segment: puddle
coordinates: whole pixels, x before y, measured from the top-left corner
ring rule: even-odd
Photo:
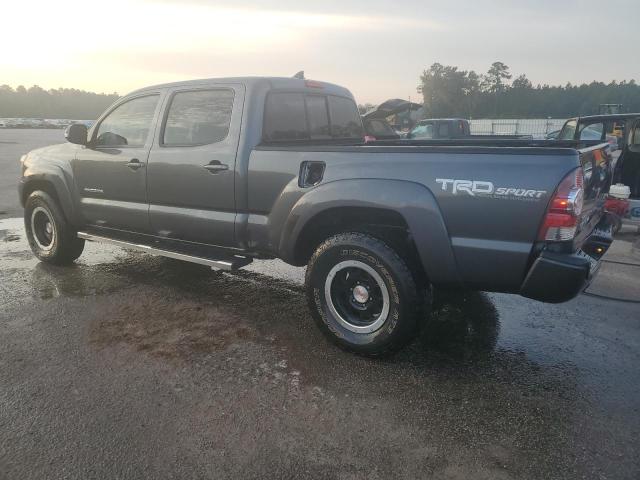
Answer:
[[[94,324],[90,338],[93,343],[104,346],[120,342],[128,344],[139,350],[161,357],[187,359],[196,354],[211,353],[218,350],[224,350],[234,343],[252,341],[257,333],[240,318],[223,308],[164,289],[160,291],[143,290],[143,294],[134,289],[115,296],[106,304],[100,306],[92,317]]]
[[[69,297],[83,297],[107,294],[130,287],[131,283],[127,279],[110,273],[108,266],[87,266],[75,265],[63,267],[39,263],[33,268],[30,284],[33,290],[33,296],[43,299],[49,299],[62,296]]]

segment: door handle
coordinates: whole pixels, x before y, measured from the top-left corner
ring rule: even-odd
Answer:
[[[225,171],[226,171],[230,168],[227,164],[223,164],[220,162],[215,160],[204,166],[204,168],[208,170],[210,173],[215,174]]]
[[[132,170],[136,170],[140,168],[145,166],[145,164],[140,162],[139,160],[134,158],[135,159],[131,159],[126,165],[128,167],[132,169]]]

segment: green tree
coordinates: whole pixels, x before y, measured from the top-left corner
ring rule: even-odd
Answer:
[[[485,75],[483,79],[483,86],[486,91],[496,94],[504,91],[508,86],[506,81],[512,78],[512,76],[509,71],[509,67],[501,62],[494,62]]]
[[[435,63],[427,70],[423,71],[417,91],[423,95],[424,111],[427,116],[435,117],[442,116],[446,114],[453,115],[461,115],[468,110],[467,99],[468,91],[475,88],[469,84],[469,72],[460,70],[456,67],[450,66],[444,66],[439,63]]]
[[[577,115],[597,114],[599,103],[616,103],[623,104],[624,111],[640,111],[640,87],[635,80],[585,83],[580,85],[568,83],[564,86],[534,85],[524,74],[517,76],[509,86],[508,81],[512,78],[508,66],[501,62],[494,62],[486,75],[479,76],[473,71],[465,72],[454,66],[446,66],[436,63],[422,73],[418,89],[424,96],[425,115],[431,117],[461,116],[479,118],[485,117],[508,118],[534,118],[547,117],[564,118]]]
[[[521,74],[513,80],[512,84],[512,88],[521,90],[524,89],[531,89],[533,86],[530,80],[527,78],[525,74]]]
[[[35,85],[27,89],[21,85],[14,89],[7,85],[1,85],[0,90],[0,117],[66,118],[71,119],[94,119],[119,97],[117,93],[109,94],[100,94],[74,89],[66,89],[62,88],[47,90]]]

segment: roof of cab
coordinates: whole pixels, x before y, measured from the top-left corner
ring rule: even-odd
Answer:
[[[289,77],[269,77],[247,76],[245,77],[232,77],[218,78],[198,79],[153,85],[136,90],[128,94],[140,93],[149,90],[163,88],[188,87],[194,87],[211,84],[242,84],[249,88],[263,84],[268,83],[272,89],[293,90],[304,90],[348,96],[354,98],[349,90],[336,84],[308,79],[301,79]]]

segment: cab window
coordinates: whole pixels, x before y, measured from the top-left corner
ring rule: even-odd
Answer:
[[[558,137],[559,140],[573,140],[575,135],[577,124],[577,120],[570,120],[565,123]]]
[[[391,136],[396,136],[395,132],[391,126],[383,120],[373,119],[368,122],[367,129],[367,133],[374,136],[378,137]]]
[[[268,142],[280,142],[310,140],[350,140],[361,142],[364,136],[362,122],[355,102],[349,98],[326,95],[316,95],[300,93],[272,92],[266,98],[263,131],[263,139]]]
[[[628,139],[628,144],[631,151],[636,152],[640,151],[640,121],[633,125]]]
[[[438,127],[438,137],[441,138],[448,138],[450,137],[449,130],[449,122],[439,122]]]
[[[330,115],[331,129],[331,136],[336,139],[353,139],[362,138],[364,134],[362,126],[362,122],[355,102],[348,98],[342,97],[330,96],[328,99]]]
[[[420,139],[433,139],[434,128],[433,123],[429,122],[424,123],[420,123],[411,131],[410,136],[411,138]]]
[[[234,92],[230,89],[206,90],[177,92],[172,98],[167,115],[162,140],[163,146],[190,146],[210,144],[224,140],[228,135],[234,98]]]
[[[266,140],[273,141],[288,141],[305,140],[309,139],[309,134],[306,123],[306,116],[304,98],[303,93],[272,93],[267,96],[265,107],[264,126],[264,136]]]
[[[143,146],[147,140],[158,101],[159,95],[156,94],[135,98],[122,104],[117,107],[103,119],[98,127],[95,138],[95,146],[102,147]]]
[[[326,101],[326,97],[315,95],[308,95],[305,99],[307,117],[309,124],[309,133],[311,139],[327,139],[331,138],[330,131],[328,112]]]
[[[581,126],[579,140],[601,140],[603,135],[604,129],[604,124],[601,122]]]

